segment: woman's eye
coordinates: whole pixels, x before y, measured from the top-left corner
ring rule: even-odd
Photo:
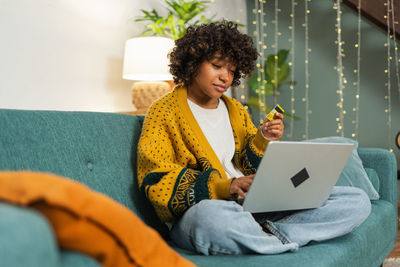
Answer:
[[[216,68],[220,68],[220,66],[216,64],[214,64],[212,65]]]

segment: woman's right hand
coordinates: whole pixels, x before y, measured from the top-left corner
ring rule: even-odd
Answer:
[[[230,186],[230,194],[233,195],[237,195],[243,198],[245,198],[248,191],[252,183],[255,176],[255,174],[251,174],[253,175],[245,176],[241,177],[233,179],[233,180]]]

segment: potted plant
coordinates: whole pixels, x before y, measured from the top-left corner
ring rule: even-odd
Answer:
[[[166,17],[160,16],[156,10],[152,9],[151,11],[142,10],[140,11],[144,14],[134,21],[144,21],[148,22],[142,35],[151,35],[168,37],[175,40],[178,39],[184,35],[188,26],[195,26],[206,23],[210,23],[215,16],[208,18],[201,14],[207,9],[210,2],[205,0],[199,1],[169,0],[165,0],[167,7],[168,13]]]
[[[266,102],[264,98],[259,100],[259,93],[263,96],[273,95],[274,99],[274,104],[277,104],[277,95],[279,95],[281,86],[284,84],[296,85],[296,81],[287,81],[290,75],[290,65],[286,62],[290,50],[283,49],[278,51],[277,55],[273,54],[269,55],[265,61],[262,67],[264,75],[259,76],[257,71],[248,79],[248,85],[251,90],[254,94],[249,97],[247,105],[253,109],[260,110],[260,101],[261,101],[265,108],[265,112],[268,113],[271,109]],[[300,118],[289,113],[285,112],[284,114],[288,117],[298,120]]]

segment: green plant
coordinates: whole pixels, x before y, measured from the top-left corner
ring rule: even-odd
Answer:
[[[150,23],[146,25],[143,35],[151,35],[168,37],[176,40],[184,35],[188,26],[197,26],[197,25],[211,22],[215,15],[210,18],[206,18],[205,16],[200,14],[206,10],[210,1],[195,1],[173,0],[165,0],[167,7],[168,13],[166,17],[160,16],[156,10],[152,9],[151,11],[141,10],[144,15],[134,21],[146,21]]]
[[[287,81],[290,75],[290,65],[286,62],[289,52],[289,50],[282,49],[276,54],[269,55],[265,61],[263,66],[259,66],[262,71],[261,73],[255,72],[248,80],[248,85],[252,91],[256,96],[250,96],[248,100],[248,106],[254,109],[260,110],[260,106],[265,106],[265,112],[269,112],[271,109],[268,105],[265,100],[265,96],[273,95],[274,99],[274,104],[278,103],[277,102],[277,96],[279,93],[280,87],[284,84],[296,85],[296,81]],[[294,116],[287,112],[283,113],[288,117],[289,117],[297,120],[301,118]],[[263,98],[259,99],[260,93]],[[259,104],[261,100],[262,105]]]

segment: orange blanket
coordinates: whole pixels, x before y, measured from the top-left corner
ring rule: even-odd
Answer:
[[[150,266],[194,266],[192,263],[182,257],[167,245],[157,232],[142,222],[131,210],[102,194],[94,191],[82,184],[66,178],[51,174],[25,171],[27,172],[0,172],[0,199],[8,202],[33,208],[37,210],[47,217],[54,229],[60,247],[64,249],[75,250],[89,255],[107,267]]]

